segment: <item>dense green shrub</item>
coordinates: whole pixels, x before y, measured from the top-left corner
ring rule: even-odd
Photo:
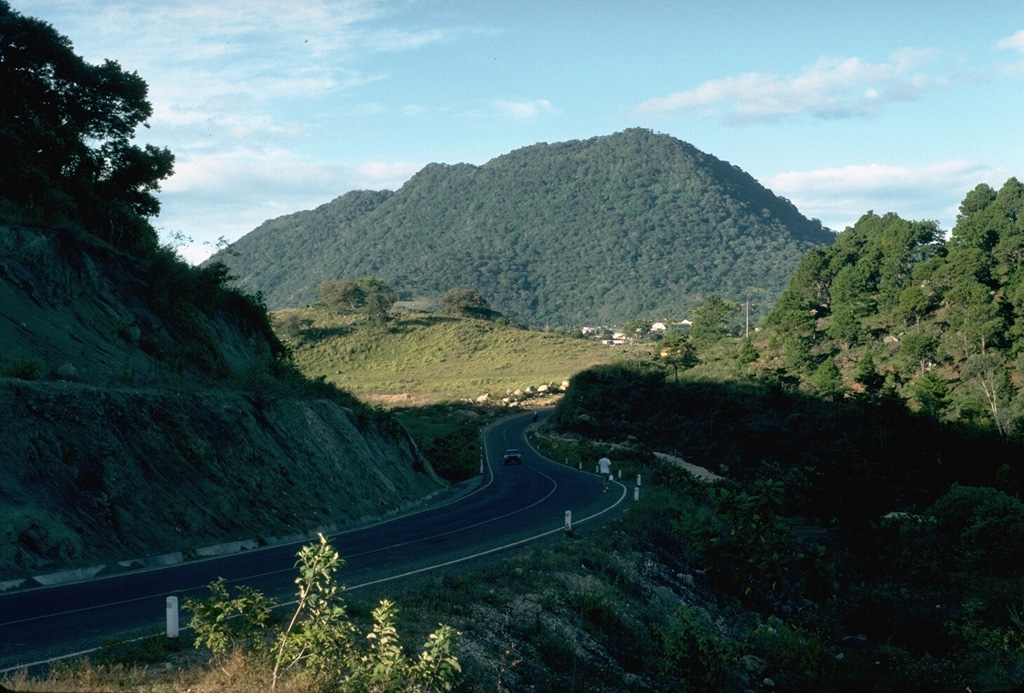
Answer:
[[[967,580],[979,575],[1008,578],[1024,575],[1024,552],[1020,551],[1024,543],[1024,505],[1019,498],[1012,497],[1001,491],[988,487],[971,487],[954,484],[947,493],[936,501],[925,514],[935,522],[928,527],[934,534],[941,550],[939,569]]]
[[[344,561],[321,534],[318,542],[302,547],[297,555],[296,599],[290,617],[281,625],[273,625],[270,617],[274,603],[257,590],[241,587],[237,597],[230,597],[222,578],[211,584],[211,597],[186,601],[185,608],[193,612],[192,625],[196,632],[196,647],[206,647],[218,658],[233,650],[241,650],[251,655],[251,664],[265,672],[267,689],[274,690],[286,672],[305,678],[314,690],[342,690],[355,692],[400,691],[411,693],[452,690],[461,669],[454,652],[459,633],[450,627],[442,625],[430,635],[418,656],[409,656],[402,649],[395,625],[396,607],[386,599],[372,612],[373,626],[362,646],[355,637],[357,630],[350,620],[340,595],[342,589],[334,575]]]
[[[834,648],[822,640],[821,634],[813,632],[775,616],[771,616],[756,626],[747,636],[743,650],[764,659],[766,666],[765,673],[780,690],[816,692],[830,690],[834,676],[835,654]]]
[[[451,482],[456,483],[474,477],[480,473],[480,454],[479,435],[475,427],[466,427],[420,442],[420,449],[438,475]]]
[[[46,368],[42,360],[37,358],[24,356],[18,354],[5,356],[0,353],[0,377],[9,377],[24,380],[40,380],[45,374]]]
[[[208,585],[210,596],[204,599],[187,599],[183,605],[185,610],[193,612],[190,624],[195,633],[195,645],[205,647],[217,658],[223,657],[238,649],[249,648],[257,649],[265,646],[263,637],[264,630],[272,620],[272,611],[277,603],[253,588],[241,586],[234,597],[230,596],[224,578],[219,578]]]
[[[656,625],[654,629],[659,641],[661,656],[657,667],[660,677],[673,683],[681,693],[721,690],[725,688],[724,684],[733,674],[739,650],[736,642],[723,631],[723,624],[709,608],[680,604],[673,609],[667,623]]]

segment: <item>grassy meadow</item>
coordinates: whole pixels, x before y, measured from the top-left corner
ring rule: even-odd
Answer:
[[[417,312],[399,313],[384,325],[372,325],[361,315],[339,315],[317,305],[304,308],[279,310],[273,314],[274,329],[292,350],[296,366],[310,378],[322,377],[367,402],[389,406],[410,406],[476,398],[486,393],[499,400],[509,390],[562,382],[583,369],[632,357],[649,357],[650,347],[604,345],[598,342],[557,333],[520,328],[506,323]]]

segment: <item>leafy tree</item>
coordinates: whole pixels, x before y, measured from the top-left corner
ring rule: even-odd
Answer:
[[[998,339],[1005,327],[1003,314],[990,288],[985,284],[972,277],[959,275],[954,277],[943,293],[948,307],[944,316],[950,327],[948,343],[951,354],[956,356],[962,353],[962,358],[966,359],[975,351],[985,353],[987,346]],[[948,263],[955,263],[963,254],[959,253],[951,254]]]
[[[828,336],[844,345],[848,349],[864,336],[864,330],[853,309],[849,304],[841,303],[835,307],[830,317],[825,331]]]
[[[826,359],[818,368],[815,373],[813,381],[816,392],[829,399],[841,394],[846,390],[838,367],[832,359]]]
[[[937,341],[932,335],[920,333],[912,333],[903,335],[898,354],[898,361],[902,362],[906,371],[918,371],[924,375],[928,364],[936,358]]]
[[[341,313],[357,311],[364,306],[366,297],[365,292],[354,280],[328,280],[321,283],[318,288],[321,300],[328,309]]]
[[[947,406],[947,397],[949,389],[947,382],[933,371],[926,371],[914,381],[912,390],[914,399],[918,402],[919,410],[936,419],[940,419]]]
[[[993,251],[1005,233],[1010,238],[1012,222],[1008,224],[1003,211],[990,198],[987,188],[978,187],[966,198],[956,225],[947,244],[948,253],[931,274],[946,310],[944,318],[950,329],[943,341],[950,358],[962,360],[977,352],[984,353],[989,346],[1001,344],[1007,332],[1006,316],[1011,312],[1004,303],[1002,284],[1007,278],[1007,274],[999,269]],[[1011,183],[1008,198],[1014,197]]]
[[[72,219],[116,246],[146,252],[157,247],[156,233],[146,220],[159,212],[159,203],[153,193],[172,172],[174,157],[167,149],[133,144],[134,132],[153,115],[145,82],[135,73],[125,72],[117,62],[109,60],[100,65],[90,65],[73,52],[71,42],[45,22],[20,15],[6,0],[0,0],[0,143],[0,195],[33,217],[43,220]]]
[[[640,318],[632,318],[625,323],[623,327],[623,332],[628,335],[633,339],[641,339],[649,335],[653,322]]]
[[[1024,336],[1024,185],[1015,178],[1010,178],[1000,189],[985,207],[966,217],[961,223],[969,227],[974,236],[983,234],[991,248],[988,269],[988,284],[1001,298],[1000,306],[1010,318],[1006,336],[1020,342]]]
[[[774,309],[767,315],[764,322],[777,348],[782,347],[787,368],[795,372],[801,372],[810,361],[810,346],[818,340],[817,319],[828,314],[831,301],[830,295],[833,273],[829,266],[829,248],[815,248],[805,254]]]
[[[705,348],[714,344],[729,335],[730,329],[733,325],[733,319],[738,309],[737,304],[722,299],[716,295],[712,294],[705,298],[704,302],[694,310],[690,333],[690,337],[698,348]]]
[[[873,353],[868,350],[858,363],[855,373],[854,381],[862,385],[868,395],[877,395],[882,389],[885,383],[885,376],[879,373]]]
[[[310,317],[292,312],[280,313],[272,315],[274,331],[286,339],[297,341],[301,339],[305,331],[310,329],[314,322]]]
[[[879,311],[885,316],[892,316],[898,309],[901,292],[911,284],[915,265],[930,257],[936,250],[936,241],[941,235],[935,223],[930,221],[907,221],[894,214],[887,214],[882,219],[883,231],[878,241],[879,265],[877,285]]]
[[[868,258],[853,264],[848,264],[844,266],[837,272],[833,281],[831,294],[832,300],[831,306],[833,314],[841,307],[846,308],[855,317],[874,313],[877,309],[877,293],[876,289],[877,275],[877,267],[872,263],[873,258]]]
[[[814,359],[811,350],[815,343],[813,335],[797,333],[790,333],[785,336],[783,343],[784,363],[786,369],[795,374],[804,373],[813,365]]]
[[[741,366],[755,362],[759,357],[759,353],[749,338],[748,339],[744,339],[737,353],[736,361]]]
[[[916,284],[909,286],[900,293],[898,305],[898,309],[902,317],[906,320],[910,318],[914,319],[916,327],[919,333],[921,329],[920,323],[921,319],[929,311],[930,305],[930,300],[928,296],[920,285]]]
[[[491,309],[486,299],[476,289],[462,288],[455,288],[447,291],[440,299],[440,305],[444,313],[453,315],[489,319],[499,314]]]
[[[957,220],[957,226],[962,236],[974,216],[982,212],[996,199],[996,191],[987,184],[982,183],[967,194],[960,205]]]
[[[368,277],[357,281],[365,293],[364,303],[366,314],[371,323],[381,324],[387,321],[391,310],[398,297],[397,292],[387,284],[375,278]]]
[[[931,298],[922,287],[924,280],[914,276],[916,267],[940,253],[941,245],[936,243],[938,231],[934,223],[906,221],[894,214],[880,216],[868,211],[856,224],[839,235],[833,245],[812,250],[806,254],[776,306],[764,322],[777,336],[773,337],[776,348],[784,341],[788,368],[807,373],[809,351],[820,339],[819,328],[823,328],[826,335],[847,351],[865,343],[869,346],[873,338],[866,326],[890,323],[913,316],[918,321],[931,306]]]
[[[810,250],[806,253],[791,278],[786,292],[779,302],[779,311],[795,310],[815,314],[823,314],[831,304],[831,288],[835,273],[831,266],[831,254],[828,248],[821,247]]]
[[[666,334],[659,344],[660,349],[659,353],[663,363],[672,368],[675,379],[678,383],[678,372],[680,368],[685,370],[695,367],[699,362],[695,348],[688,336],[678,330]]]
[[[860,218],[856,224],[838,237],[835,244],[825,251],[833,277],[830,294],[832,312],[845,308],[855,318],[877,314],[888,320],[898,316],[901,292],[911,284],[914,266],[933,253],[938,232],[934,223],[907,221],[892,213],[880,217],[870,212]]]
[[[814,249],[805,255],[785,292],[764,322],[767,334],[766,364],[781,356],[788,369],[806,379],[813,379],[814,355],[837,348],[856,362],[871,350],[882,367],[897,367],[898,374],[924,374],[931,364],[960,370],[968,358],[993,352],[1014,354],[1024,352],[1024,185],[1012,178],[998,192],[981,185],[965,198],[957,224],[948,241],[941,242],[935,223],[906,221],[893,214],[879,216],[870,212],[837,237],[833,245]],[[971,391],[967,388],[958,388],[949,394],[949,403]],[[889,329],[900,324],[914,326],[912,335]],[[904,393],[909,400],[915,397],[913,387]],[[823,335],[835,344],[822,343]],[[897,376],[894,388],[902,386]]]
[[[379,324],[386,321],[391,310],[398,297],[396,292],[389,285],[374,277],[364,277],[357,280],[327,280],[318,286],[322,302],[330,309],[339,312],[362,312],[373,323]]]
[[[1001,437],[1007,437],[1011,432],[1011,421],[1009,403],[1012,393],[1005,368],[999,357],[994,354],[977,354],[968,358],[961,371],[961,379],[981,396],[991,415],[991,420]]]

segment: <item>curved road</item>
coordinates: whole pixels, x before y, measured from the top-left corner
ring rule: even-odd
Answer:
[[[524,433],[532,418],[526,413],[489,426],[484,435],[485,469],[477,487],[453,500],[377,524],[328,536],[345,561],[337,576],[348,592],[480,557],[563,531],[566,510],[571,511],[573,526],[614,516],[626,508],[627,489],[615,481],[604,494],[599,477],[591,472],[581,472],[543,458],[527,444]],[[0,594],[0,672],[92,651],[107,637],[126,639],[164,632],[167,596],[176,595],[182,604],[187,597],[208,597],[207,584],[222,576],[232,585],[249,585],[285,604],[294,596],[295,555],[302,543],[292,543],[146,571],[136,571],[80,583]],[[502,454],[507,447],[518,447],[523,453],[524,465],[502,465]],[[181,613],[182,626],[187,620],[187,612]]]

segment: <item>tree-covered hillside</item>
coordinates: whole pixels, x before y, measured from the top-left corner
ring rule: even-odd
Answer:
[[[523,321],[567,326],[599,322],[623,322],[629,318],[682,319],[711,292],[738,301],[754,296],[760,310],[781,292],[801,256],[809,249],[832,242],[833,234],[761,185],[745,172],[670,136],[635,128],[610,136],[553,144],[538,144],[498,157],[482,166],[430,164],[396,192],[352,192],[314,210],[270,220],[212,259],[227,264],[243,289],[261,292],[271,309],[314,302],[316,287],[324,280],[377,276],[403,294],[437,298],[456,286],[480,290],[496,311]]]
[[[993,428],[1005,438],[1020,437],[1024,424],[1024,185],[1012,177],[998,191],[982,183],[965,197],[949,240],[942,240],[933,223],[904,220],[895,215],[865,214],[855,225],[838,236],[833,247],[813,250],[803,259],[758,340],[762,367],[796,376],[823,394],[840,395],[849,390],[869,394],[898,393],[916,409],[953,421],[970,421]]]

